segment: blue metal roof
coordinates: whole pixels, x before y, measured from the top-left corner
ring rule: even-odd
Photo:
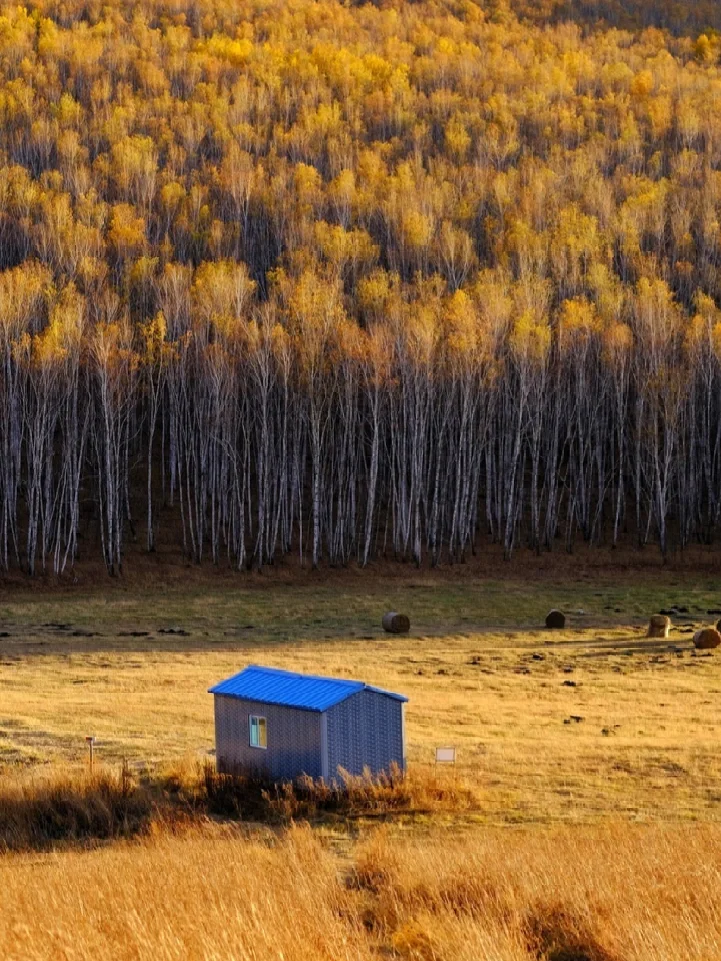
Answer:
[[[314,711],[323,712],[358,692],[365,689],[405,702],[407,697],[356,681],[295,673],[273,668],[251,665],[239,673],[218,683],[209,689],[209,693]]]

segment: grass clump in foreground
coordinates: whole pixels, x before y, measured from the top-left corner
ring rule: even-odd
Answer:
[[[357,848],[352,878],[364,906],[365,918],[376,934],[376,943],[389,945],[398,957],[420,961],[468,961],[472,959],[562,961],[703,961],[718,956],[721,916],[713,897],[706,896],[718,882],[721,869],[721,834],[717,826],[672,827],[608,824],[601,829],[584,827],[512,831],[477,829],[453,837],[446,831],[400,838],[385,828],[378,829]]]
[[[409,836],[383,824],[342,855],[306,825],[242,838],[208,824],[178,837],[161,833],[133,844],[110,845],[93,852],[66,851],[47,858],[23,855],[1,858],[0,956],[6,961],[37,961],[58,958],[87,961],[177,961],[181,958],[311,961],[587,961],[706,961],[719,955],[721,916],[715,896],[721,873],[721,830],[712,825],[668,826],[615,825],[596,828],[471,829],[458,834],[439,828]]]
[[[20,781],[5,777],[0,788],[0,850],[42,849],[58,842],[80,842],[92,840],[109,840],[132,837],[146,832],[158,810],[149,791],[138,787],[123,769],[119,775],[105,770],[91,776],[61,771],[43,777]]]
[[[119,774],[104,769],[93,775],[61,771],[34,778],[5,778],[0,789],[0,851],[40,850],[61,844],[127,839],[161,831],[172,831],[216,817],[279,825],[295,820],[321,819],[334,816],[350,818],[471,810],[479,802],[477,793],[462,781],[447,779],[421,769],[404,776],[399,770],[378,778],[347,776],[330,785],[307,778],[291,783],[274,784],[261,776],[218,774],[213,765],[182,767],[137,781],[124,765]]]

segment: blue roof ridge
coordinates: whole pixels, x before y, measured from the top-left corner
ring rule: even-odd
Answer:
[[[254,664],[249,664],[240,672],[215,684],[209,689],[209,693],[274,704],[321,712],[325,711],[355,694],[365,690],[384,695],[404,702],[408,700],[405,696],[351,679],[307,674]],[[298,686],[295,691],[281,690],[275,692],[268,690],[262,682],[252,682],[257,675],[297,682]],[[321,689],[313,689],[313,685],[322,685]]]
[[[243,670],[247,670],[251,669],[276,674],[280,674],[305,680],[329,681],[334,683],[365,686],[363,682],[350,679],[336,677],[325,675],[317,675],[257,664],[248,664]]]

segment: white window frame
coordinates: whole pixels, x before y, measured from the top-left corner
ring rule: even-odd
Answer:
[[[250,714],[249,717],[249,746],[254,749],[267,750],[267,719],[265,716]],[[265,744],[253,743],[253,730],[255,725],[258,732],[259,740],[261,727],[260,722],[262,722],[265,733]]]

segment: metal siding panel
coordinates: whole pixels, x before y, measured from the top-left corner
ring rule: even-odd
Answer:
[[[252,769],[278,780],[292,779],[303,774],[319,779],[323,772],[321,744],[321,717],[319,713],[221,695],[215,695],[216,744],[216,763],[220,771]],[[264,716],[267,721],[267,746],[265,750],[251,747],[249,741],[249,715]]]
[[[328,711],[328,738],[329,776],[333,780],[340,766],[355,776],[362,774],[365,767],[369,768],[372,774],[388,773],[393,763],[405,770],[403,722],[403,702],[366,689],[336,705]]]
[[[329,757],[328,734],[328,721],[327,712],[320,715],[320,735],[321,757],[321,776],[327,782],[329,778]]]

